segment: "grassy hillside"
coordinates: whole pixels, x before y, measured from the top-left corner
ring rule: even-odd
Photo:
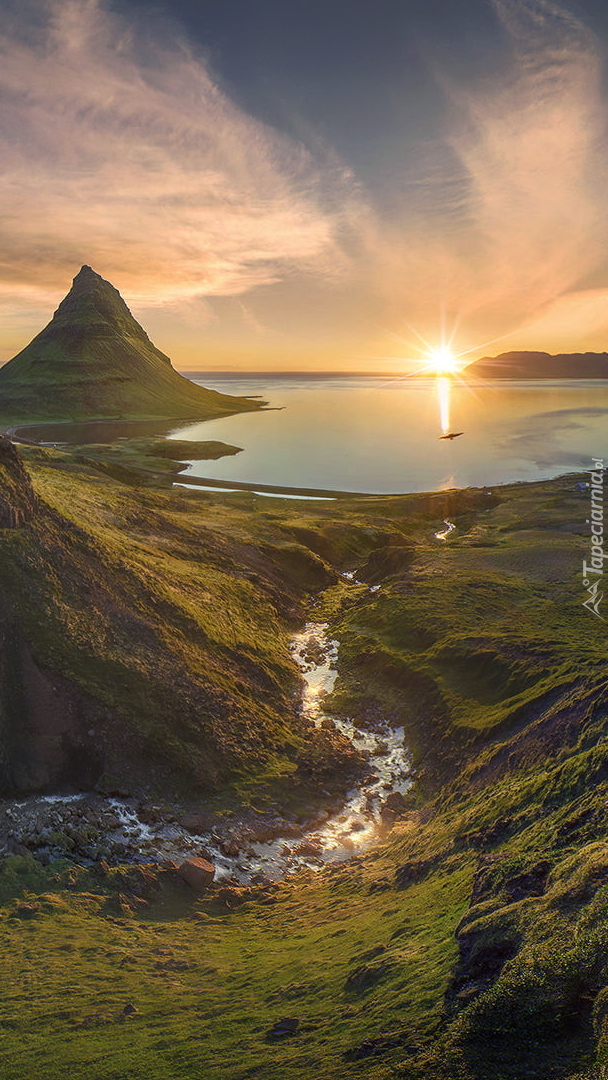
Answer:
[[[28,464],[39,506],[29,521],[3,533],[2,579],[34,655],[109,708],[127,710],[116,731],[155,729],[176,778],[196,743],[188,711],[153,712],[179,664],[176,693],[200,678],[208,695],[223,690],[226,713],[205,711],[214,762],[226,778],[248,768],[280,786],[293,767],[299,733],[293,717],[294,674],[286,647],[291,620],[307,614],[330,621],[341,642],[340,677],[330,703],[334,712],[386,717],[404,724],[418,778],[407,809],[379,848],[342,865],[270,885],[227,890],[217,886],[198,899],[165,867],[82,870],[59,863],[44,868],[27,856],[6,859],[0,871],[0,929],[4,960],[2,1074],[11,1080],[27,1077],[186,1077],[197,1071],[217,1080],[306,1076],[420,1080],[599,1080],[608,1067],[608,817],[607,687],[604,624],[582,608],[581,561],[588,548],[586,503],[565,480],[478,492],[303,505],[236,495],[177,494],[133,486],[54,455],[31,452]],[[275,1038],[270,1031],[284,1016],[299,1020],[295,1035]],[[447,512],[458,528],[445,544],[432,535]],[[136,766],[120,783],[140,782]],[[354,569],[357,585],[337,575]],[[243,730],[251,741],[239,755]],[[111,685],[114,704],[101,698]]]
[[[6,667],[2,684],[3,789],[33,790],[64,782],[120,789],[209,794],[232,777],[290,769],[301,738],[293,701],[298,679],[288,651],[288,625],[304,594],[331,581],[331,572],[307,550],[262,527],[256,543],[243,531],[244,515],[240,507],[216,511],[203,496],[191,503],[176,495],[137,489],[137,478],[122,469],[126,484],[57,455],[33,451],[30,469],[38,501],[36,511],[22,527],[5,530],[0,551],[0,572]]]

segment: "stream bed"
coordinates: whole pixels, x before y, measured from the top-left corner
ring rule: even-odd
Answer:
[[[252,826],[195,831],[196,827],[158,807],[144,805],[140,800],[110,797],[92,793],[36,796],[0,803],[0,853],[31,853],[44,861],[65,856],[87,866],[106,860],[109,864],[178,861],[194,856],[208,857],[216,867],[215,879],[244,884],[275,880],[306,867],[314,868],[361,853],[386,832],[396,815],[389,808],[400,805],[400,798],[410,785],[410,758],[403,741],[403,728],[394,729],[379,721],[373,731],[350,720],[336,719],[323,712],[323,698],[332,690],[337,674],[338,643],[329,638],[327,624],[310,622],[292,640],[291,650],[303,676],[301,711],[314,726],[333,725],[368,759],[369,770],[365,778],[349,791],[342,806],[335,813],[319,813],[313,827],[296,828],[278,818]]]

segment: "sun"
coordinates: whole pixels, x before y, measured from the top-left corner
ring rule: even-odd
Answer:
[[[437,375],[446,375],[455,374],[459,369],[457,358],[452,353],[448,346],[443,346],[430,350],[429,357],[429,365]]]

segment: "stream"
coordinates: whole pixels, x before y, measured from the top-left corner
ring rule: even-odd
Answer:
[[[333,814],[318,815],[315,829],[295,830],[285,821],[285,834],[281,835],[281,820],[275,822],[262,840],[263,830],[244,828],[232,835],[220,836],[215,832],[194,832],[180,824],[177,818],[133,799],[121,799],[94,794],[32,796],[22,800],[0,802],[0,852],[24,854],[26,850],[45,861],[65,856],[87,866],[105,859],[110,863],[179,861],[196,855],[209,858],[216,867],[215,879],[244,884],[275,880],[306,867],[320,869],[325,863],[347,859],[362,852],[387,831],[394,817],[386,814],[386,800],[392,795],[399,806],[399,796],[410,787],[410,757],[403,742],[404,732],[379,723],[377,732],[358,726],[355,720],[336,719],[323,712],[323,697],[332,690],[337,674],[338,643],[329,638],[327,624],[310,622],[292,640],[291,650],[303,676],[302,715],[317,726],[330,722],[358,749],[367,753],[371,772],[349,791],[341,808]]]

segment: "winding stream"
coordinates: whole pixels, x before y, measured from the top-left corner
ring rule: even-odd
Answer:
[[[439,540],[445,541],[456,528],[455,524],[446,519],[443,523],[445,525],[445,529],[439,531],[434,534],[435,538]]]
[[[240,884],[265,879],[275,880],[305,867],[318,869],[328,862],[349,858],[367,848],[388,828],[382,816],[383,805],[391,794],[405,792],[409,786],[409,755],[403,743],[403,729],[379,725],[379,733],[360,728],[355,721],[334,719],[323,711],[323,698],[332,689],[337,675],[338,643],[328,638],[327,624],[310,622],[292,641],[291,651],[303,675],[302,713],[318,727],[329,720],[356,748],[369,754],[370,774],[348,793],[343,807],[312,831],[276,837],[266,842],[236,836],[226,842],[213,833],[195,834],[164,816],[148,811],[136,802],[92,794],[40,796],[0,804],[0,845],[6,853],[22,845],[41,858],[72,856],[76,862],[93,864],[103,858],[113,862],[157,862],[167,859],[182,860],[188,856],[205,855],[215,863],[217,880],[230,879]]]

